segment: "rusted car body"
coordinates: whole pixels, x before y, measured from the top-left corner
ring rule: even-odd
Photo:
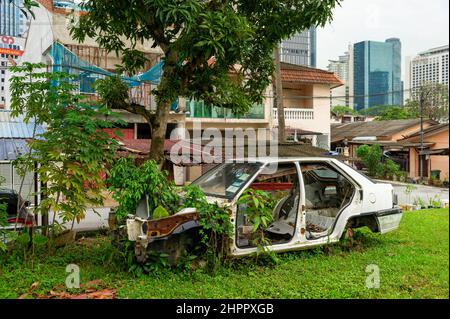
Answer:
[[[268,158],[242,161],[231,161],[220,165],[199,178],[194,184],[202,188],[210,202],[217,202],[230,208],[230,221],[234,226],[234,232],[230,242],[228,254],[237,257],[251,255],[257,251],[257,247],[252,244],[253,235],[253,227],[245,212],[245,207],[237,204],[239,199],[248,188],[267,191],[276,202],[273,212],[274,220],[267,230],[265,235],[272,243],[268,248],[275,252],[281,252],[311,248],[322,245],[338,242],[348,228],[368,227],[374,232],[385,234],[398,228],[402,217],[402,210],[396,205],[392,185],[375,183],[364,175],[338,160],[331,158],[293,158],[283,159]],[[199,230],[198,215],[195,209],[186,209],[170,217],[159,220],[150,220],[142,216],[131,216],[127,221],[127,231],[129,240],[136,242],[136,254],[141,261],[145,261],[147,252],[156,246],[174,256],[180,253],[178,247],[196,241],[195,236]]]

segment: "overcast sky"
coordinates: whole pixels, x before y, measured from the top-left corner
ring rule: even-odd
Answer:
[[[344,0],[341,7],[335,8],[333,21],[324,28],[318,30],[317,48],[318,52],[318,68],[327,69],[328,59],[335,59],[346,51],[349,43],[354,43],[365,40],[383,41],[388,38],[393,37],[401,38],[402,46],[402,52],[403,58],[434,47],[449,44],[449,0]]]

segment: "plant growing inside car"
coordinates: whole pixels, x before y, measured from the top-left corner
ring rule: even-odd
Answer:
[[[178,212],[180,199],[175,184],[168,179],[168,172],[160,170],[157,164],[153,161],[147,161],[140,166],[137,166],[132,158],[128,157],[119,159],[112,168],[109,177],[107,181],[110,186],[109,189],[112,193],[113,198],[120,204],[115,214],[119,221],[124,219],[130,214],[134,213],[138,204],[146,194],[148,198],[149,212],[154,213],[158,208],[157,215],[164,214],[163,209],[170,215]]]
[[[237,205],[243,208],[250,224],[253,226],[254,237],[251,243],[257,247],[258,247],[258,254],[262,252],[267,252],[266,247],[271,244],[270,240],[265,235],[266,230],[273,221],[273,217],[272,213],[273,209],[273,201],[269,193],[262,191],[249,188],[244,193],[237,202]]]
[[[177,188],[174,183],[168,180],[168,172],[160,170],[155,161],[147,161],[138,167],[132,158],[123,158],[118,160],[111,170],[108,182],[114,198],[120,204],[115,214],[120,221],[135,212],[138,204],[144,196],[148,196],[149,209],[153,214],[153,219],[163,218],[174,214],[185,208],[196,208],[199,215],[200,232],[202,243],[206,248],[206,256],[208,263],[208,268],[214,273],[223,260],[229,237],[232,233],[232,225],[230,221],[230,213],[226,208],[216,203],[212,204],[207,202],[204,192],[198,186],[187,186],[183,188]]]

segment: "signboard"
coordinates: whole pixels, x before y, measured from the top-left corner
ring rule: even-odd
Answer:
[[[17,56],[22,56],[24,52],[25,51],[20,50],[16,50],[7,48],[0,48],[0,54],[3,54]]]
[[[13,50],[11,47],[8,48],[0,46],[0,54],[10,55],[15,56],[22,56],[24,52],[24,51],[18,49],[21,48],[17,45],[15,45]],[[0,35],[0,43],[4,45],[4,46],[11,46],[17,43],[16,39],[14,37],[8,36],[4,36]]]
[[[7,44],[11,45],[15,44],[15,40],[14,37],[8,36],[0,36],[0,40],[3,44]]]

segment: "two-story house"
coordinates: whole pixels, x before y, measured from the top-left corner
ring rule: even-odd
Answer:
[[[330,90],[337,87],[344,85],[343,83],[334,73],[314,68],[283,63],[281,65],[285,119],[287,133],[295,140],[309,140],[314,146],[330,150],[330,145],[331,127]],[[278,127],[278,118],[277,109],[273,108],[273,127]]]

